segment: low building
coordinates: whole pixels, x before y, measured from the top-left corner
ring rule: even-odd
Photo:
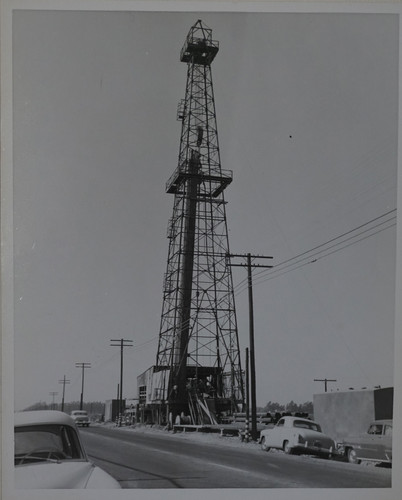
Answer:
[[[116,399],[112,399],[114,400],[107,400],[105,403],[105,422],[112,421],[116,421],[117,418],[119,414],[119,406],[120,400]],[[123,407],[122,409],[124,412],[125,408],[125,400],[123,400]]]
[[[167,390],[165,387],[164,371],[157,371],[155,367],[153,366],[137,377],[138,399],[138,413],[137,417],[139,422],[147,424],[155,424],[166,425],[166,419],[165,415],[166,411],[166,406],[165,402],[167,397]]]
[[[385,388],[328,392],[314,395],[313,403],[314,409],[314,420],[320,424],[324,432],[336,440],[349,436],[360,434],[366,432],[369,425],[373,420],[386,419],[392,419],[393,415],[393,387]]]

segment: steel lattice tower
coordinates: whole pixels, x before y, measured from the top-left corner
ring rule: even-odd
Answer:
[[[212,32],[199,19],[190,30],[180,55],[181,61],[187,63],[187,80],[185,98],[179,103],[177,119],[182,122],[178,166],[166,184],[166,192],[174,194],[173,215],[169,222],[168,232],[169,246],[167,269],[164,280],[163,301],[157,359],[155,370],[165,372],[164,382],[169,409],[173,416],[182,413],[191,414],[194,420],[201,420],[193,404],[197,394],[201,394],[205,384],[209,385],[209,397],[215,401],[215,413],[225,410],[228,406],[235,411],[243,401],[243,387],[232,276],[227,260],[229,249],[224,190],[232,182],[232,172],[221,168],[211,69],[211,64],[219,49],[218,41],[212,40]]]

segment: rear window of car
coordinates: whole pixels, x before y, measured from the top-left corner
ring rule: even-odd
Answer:
[[[303,428],[311,430],[318,432],[321,432],[321,429],[319,425],[313,422],[309,422],[301,420],[295,420],[293,426],[299,428]]]
[[[74,411],[70,414],[73,416],[87,416],[87,412],[85,411]]]

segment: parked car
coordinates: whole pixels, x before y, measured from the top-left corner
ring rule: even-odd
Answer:
[[[371,423],[366,433],[359,436],[346,438],[338,442],[338,451],[346,457],[350,463],[355,463],[359,464],[362,460],[367,461],[379,462],[386,464],[392,464],[392,420],[376,420]]]
[[[90,425],[90,421],[88,416],[87,411],[81,410],[75,410],[71,412],[71,416],[75,422],[77,426],[84,426],[88,427]]]
[[[280,419],[274,427],[262,430],[259,441],[263,450],[267,451],[272,448],[282,449],[286,454],[308,454],[320,456],[328,458],[336,453],[335,443],[331,438],[323,433],[319,424],[311,420],[303,418],[289,416],[285,416]]]
[[[88,460],[73,419],[65,413],[54,411],[29,411],[15,413],[14,431],[15,451],[14,455],[15,471],[15,488],[34,489],[73,489],[80,488],[115,489],[120,488],[119,483],[111,476]]]

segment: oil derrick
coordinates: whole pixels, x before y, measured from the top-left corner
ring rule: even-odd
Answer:
[[[226,260],[229,249],[224,190],[232,182],[232,172],[221,168],[211,70],[211,64],[219,49],[219,43],[212,39],[212,32],[199,19],[189,31],[180,55],[180,60],[187,64],[187,80],[185,98],[179,102],[177,118],[181,123],[181,133],[178,166],[166,184],[166,192],[174,195],[173,214],[168,227],[169,248],[166,274],[164,280],[163,301],[155,375],[159,375],[161,399],[168,406],[164,409],[171,419],[176,419],[177,415],[185,415],[185,421],[197,424],[218,422],[219,416],[240,410],[244,400],[243,385],[231,269]]]

